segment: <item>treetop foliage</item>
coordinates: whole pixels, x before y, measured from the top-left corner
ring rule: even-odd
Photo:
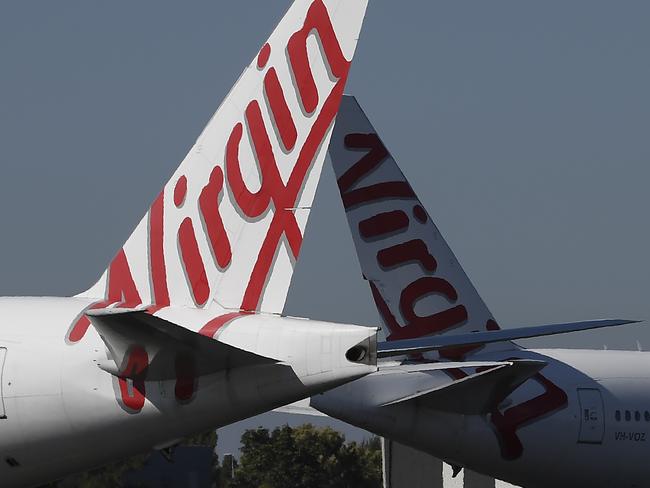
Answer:
[[[228,455],[221,465],[215,453],[211,470],[212,488],[380,488],[382,484],[380,439],[376,437],[362,443],[346,442],[344,435],[330,428],[317,428],[309,424],[293,428],[287,425],[272,430],[260,428],[245,431],[241,439],[241,456],[238,462]],[[138,470],[147,464],[149,455],[142,455],[73,476],[46,486],[51,488],[136,488],[125,483],[125,475],[134,470]],[[214,430],[184,440],[181,444],[193,446],[215,446],[218,438]]]
[[[228,486],[234,488],[368,488],[376,488],[381,486],[381,451],[378,438],[359,444],[355,442],[346,443],[342,434],[330,428],[316,428],[309,423],[295,428],[286,425],[270,431],[264,428],[260,428],[246,431],[243,435],[240,461],[234,472],[234,478],[228,481]]]

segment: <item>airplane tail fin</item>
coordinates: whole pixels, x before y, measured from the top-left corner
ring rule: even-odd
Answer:
[[[430,335],[457,334],[500,329],[498,325],[424,207],[354,97],[344,95],[334,129],[329,151],[346,214],[364,277],[368,282],[382,319],[387,340],[411,339]],[[460,360],[467,354],[484,347],[504,347],[473,345],[442,350],[440,356],[449,359]],[[508,343],[507,348],[515,347]]]
[[[367,0],[296,0],[251,64],[245,70],[139,224],[96,284],[79,296],[101,300],[97,308],[116,304],[127,308],[141,305],[207,307],[215,304],[228,310],[281,313],[283,308],[336,115],[367,6]]]

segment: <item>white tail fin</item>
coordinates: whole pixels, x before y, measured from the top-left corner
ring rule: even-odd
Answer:
[[[388,340],[406,339],[438,334],[493,330],[499,327],[394,160],[383,144],[354,97],[344,96],[336,122],[329,150],[342,199],[364,277],[368,280],[377,306],[384,323],[384,330]],[[481,346],[470,346],[442,351],[441,356],[451,359],[458,359]]]
[[[226,309],[278,313],[282,311],[332,129],[367,6],[367,0],[296,0],[254,60],[245,70],[179,167],[97,284],[79,296],[101,299],[100,307],[119,302],[123,308],[150,303],[160,308],[170,305],[202,307],[214,304]]]

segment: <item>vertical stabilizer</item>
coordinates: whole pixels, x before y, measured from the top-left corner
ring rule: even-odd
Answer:
[[[393,158],[384,145],[354,97],[344,96],[342,102],[329,149],[342,200],[364,277],[369,283],[377,306],[384,323],[384,330],[388,340],[416,338],[427,335],[492,330],[499,328],[493,317]],[[460,359],[468,352],[476,350],[477,346],[444,350],[439,354],[450,359]]]
[[[101,300],[96,307],[119,304],[123,307],[151,304],[159,308],[174,305],[202,308],[212,305],[228,310],[280,313],[283,308],[331,133],[365,13],[367,0],[296,0],[263,47],[243,73],[149,210],[96,285],[80,295]]]

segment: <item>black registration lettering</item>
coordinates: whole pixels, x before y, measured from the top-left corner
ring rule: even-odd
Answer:
[[[620,431],[615,431],[614,434],[614,440],[617,441],[643,442],[646,442],[646,432]]]

